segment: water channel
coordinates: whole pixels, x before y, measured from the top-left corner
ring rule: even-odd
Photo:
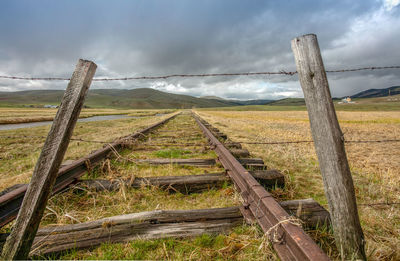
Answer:
[[[53,121],[42,121],[40,122],[19,123],[13,124],[0,124],[0,131],[3,130],[10,130],[22,128],[28,128],[32,127],[43,126],[52,124]],[[117,119],[134,118],[140,118],[136,116],[118,115],[104,115],[102,116],[93,116],[91,117],[78,119],[78,122],[91,122],[96,121],[113,120]]]

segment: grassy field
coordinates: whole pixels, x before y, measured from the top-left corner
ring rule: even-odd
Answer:
[[[377,202],[400,202],[400,192],[399,188],[400,180],[400,160],[400,147],[398,142],[390,143],[347,143],[346,148],[355,186],[358,204],[369,204]],[[284,141],[311,140],[307,111],[207,111],[201,110],[199,114],[229,136],[232,140],[240,142],[249,141],[271,142]],[[327,208],[327,203],[324,193],[322,181],[313,144],[306,144],[263,145],[244,145],[253,155],[263,158],[268,167],[275,168],[285,173],[287,180],[286,188],[280,192],[279,197],[283,199],[295,199],[312,197]],[[367,241],[367,252],[370,260],[400,260],[400,205],[379,205],[375,206],[359,205],[359,211],[362,225]],[[383,140],[400,138],[400,112],[354,112],[338,111],[338,117],[346,140]]]
[[[0,190],[17,183],[25,183],[29,182],[30,177],[44,142],[51,125],[31,128],[24,128],[12,130],[4,130],[0,131],[0,159],[2,164],[0,166]],[[73,138],[105,142],[109,142],[119,137],[127,135],[146,127],[166,117],[165,115],[154,117],[154,116],[116,120],[77,123],[73,134]],[[86,155],[102,146],[102,144],[96,143],[90,143],[75,141],[71,141],[64,160],[72,160],[77,159]],[[44,113],[50,113],[52,118],[56,111],[52,110],[48,112],[47,109],[27,109],[22,110],[16,109],[16,118],[25,119],[30,117],[34,118],[43,117]],[[84,114],[98,115],[104,113],[115,113],[115,110],[90,110],[82,113]],[[130,110],[124,112],[130,115],[143,114],[153,114],[158,111],[136,111]],[[13,113],[6,109],[0,109],[7,112],[9,116]]]
[[[154,187],[137,189],[131,189],[123,188],[115,192],[89,192],[77,193],[71,190],[51,198],[47,206],[41,225],[61,225],[77,223],[94,220],[105,217],[158,209],[196,209],[235,206],[240,204],[240,197],[229,184],[220,189],[212,189],[206,192],[187,195],[176,193],[170,194],[166,191]],[[111,244],[104,244],[93,249],[68,251],[59,256],[50,256],[46,258],[75,259],[147,259],[158,260],[162,259],[185,260],[189,257],[196,260],[208,260],[212,259],[227,260],[254,260],[277,259],[274,253],[268,246],[264,247],[265,238],[256,226],[243,225],[236,228],[230,233],[215,236],[207,235],[189,239],[135,240],[129,243]],[[102,165],[90,171],[82,178],[103,178],[112,180],[136,177],[183,175],[219,172],[223,171],[220,165],[204,168],[172,165],[160,166],[151,166],[144,164],[135,164],[131,160],[146,158],[216,158],[215,153],[207,148],[207,142],[194,120],[189,114],[173,120],[162,127],[160,133],[148,135],[148,141],[138,146],[133,146],[122,151],[119,159],[105,160]],[[112,121],[112,135],[106,135],[109,131],[99,125],[107,122],[90,125],[78,126],[73,136],[88,139],[111,139],[117,129],[123,130],[154,121],[154,117],[145,119],[123,120]],[[94,148],[81,142],[78,147],[73,142],[68,151],[67,159],[75,158]],[[18,155],[6,163],[7,169],[1,169],[2,176],[11,175],[10,170],[23,163],[15,158],[23,158],[29,155]],[[189,145],[185,147],[155,146],[150,145],[177,141],[195,143],[199,146]],[[16,171],[10,179],[5,178],[2,183],[8,186],[19,181],[12,177],[19,176]],[[33,165],[28,165],[25,170],[26,174],[23,178],[22,182],[29,178]],[[16,143],[21,143],[16,141],[6,144],[13,149]],[[33,163],[38,154],[34,154],[29,161]],[[17,153],[21,148],[15,148],[12,153]],[[37,128],[38,134],[49,129],[44,130]],[[43,140],[37,140],[36,145],[42,144]],[[9,225],[2,229],[6,231],[10,229]],[[104,133],[104,136],[98,137],[98,133]],[[84,129],[88,133],[81,133]]]
[[[112,193],[102,192],[77,194],[72,191],[56,195],[50,201],[41,225],[78,223],[109,216],[156,209],[188,209],[232,206],[240,203],[239,198],[231,186],[222,189],[186,196],[178,193],[171,195],[164,191],[153,188],[137,190],[122,189]],[[90,250],[71,251],[63,254],[61,259],[170,259],[183,260],[187,259],[206,260],[214,259],[225,260],[275,260],[276,256],[268,245],[264,246],[265,239],[258,227],[245,225],[237,228],[229,235],[205,236],[185,240],[169,239],[147,241],[137,240],[123,244],[105,244]],[[400,178],[399,143],[348,143],[346,148],[355,184],[358,204],[368,204],[379,202],[400,202]],[[311,140],[307,111],[276,111],[278,107],[273,111],[224,111],[198,110],[199,114],[235,141],[284,141]],[[283,200],[307,198],[311,197],[327,207],[315,152],[312,144],[262,145],[244,145],[254,156],[263,158],[268,167],[280,170],[286,177],[286,188],[273,191],[274,197]],[[140,158],[213,158],[215,154],[204,149],[204,146],[176,148],[164,147],[146,148],[146,144],[121,152],[122,158],[105,162],[87,174],[84,178],[96,178],[117,179],[135,176],[189,175],[203,173],[205,169],[177,166],[145,166],[133,164],[129,160]],[[46,136],[50,126],[1,131],[0,147],[0,190],[15,184],[28,182],[45,139],[32,137],[22,138],[20,136]],[[370,260],[400,260],[400,205],[359,205],[359,212],[367,243],[367,252]],[[339,111],[338,116],[346,140],[400,139],[400,113],[396,111],[381,111],[359,112]],[[78,123],[72,137],[90,140],[108,141],[126,135],[160,120],[166,116],[146,117],[97,122]],[[179,127],[195,128],[195,122],[183,119],[169,122],[163,129],[169,141],[184,137],[206,144],[198,129],[192,138],[179,131]],[[333,259],[338,259],[331,232],[322,228],[308,232]],[[102,146],[101,144],[71,141],[65,160],[79,158]],[[26,112],[19,110],[7,112],[16,118],[40,117],[52,109],[30,109]],[[91,110],[86,113],[113,113],[115,110]],[[221,171],[220,165],[206,170],[207,173]],[[154,114],[155,110],[139,112],[146,115]],[[158,142],[156,136],[150,135],[150,142]],[[127,110],[123,112],[134,115],[137,111]]]
[[[88,192],[78,196],[72,192],[62,194],[51,199],[49,206],[53,211],[46,211],[47,216],[41,224],[68,224],[99,219],[103,217],[160,209],[199,209],[234,206],[240,204],[239,197],[230,185],[228,185],[221,189],[212,189],[206,192],[187,195],[176,193],[171,194],[158,188],[122,189],[116,192]],[[61,259],[102,259],[187,260],[190,255],[193,260],[227,259],[244,260],[264,260],[274,255],[272,251],[262,251],[257,249],[263,241],[262,233],[255,227],[245,225],[237,227],[231,234],[214,236],[206,235],[190,239],[135,240],[130,243],[110,244],[104,244],[94,249],[74,251],[63,254]],[[139,147],[134,147],[121,152],[123,158],[111,161],[110,168],[98,168],[85,178],[99,177],[109,179],[118,179],[138,177],[184,175],[193,175],[208,172],[219,172],[223,170],[221,166],[209,167],[192,167],[175,165],[155,166],[150,166],[146,164],[135,164],[130,160],[148,158],[216,158],[215,152],[203,149],[207,142],[194,121],[188,114],[172,120],[159,130],[168,132],[149,135],[149,140]],[[191,146],[174,148],[161,146],[153,147],[149,150],[148,144],[172,142],[174,141],[195,143],[201,145],[195,147]],[[192,136],[182,135],[188,133]]]

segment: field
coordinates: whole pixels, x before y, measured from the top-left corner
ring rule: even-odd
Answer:
[[[39,154],[51,125],[31,128],[24,128],[13,130],[6,130],[0,131],[0,159],[2,164],[0,166],[0,191],[16,183],[28,183]],[[73,134],[73,138],[105,142],[110,142],[119,137],[127,135],[163,119],[167,116],[145,117],[106,121],[77,123]],[[53,118],[56,112],[56,109],[17,109],[1,108],[2,118],[7,119],[11,118],[18,122],[26,122],[26,120],[45,118]],[[77,159],[86,155],[102,146],[102,144],[75,141],[71,141],[64,160],[72,160]],[[81,116],[119,114],[124,113],[128,115],[152,115],[158,112],[163,114],[166,110],[142,110],[138,111],[132,110],[101,110],[87,109],[82,112]]]
[[[362,225],[367,242],[367,252],[370,260],[400,260],[400,205],[367,205],[377,202],[400,202],[399,176],[400,170],[400,151],[399,142],[389,142],[387,143],[347,143],[346,149],[355,185],[357,201],[360,205],[359,210]],[[266,112],[258,111],[199,111],[200,115],[225,133],[233,140],[239,142],[249,141],[268,142],[285,141],[312,140],[309,125],[307,111],[270,111]],[[302,143],[298,144],[266,145],[245,145],[251,153],[264,159],[268,167],[279,169],[286,174],[287,180],[286,189],[282,191],[280,196],[284,199],[305,198],[312,197],[327,208],[322,181],[313,144]],[[338,111],[338,117],[346,140],[384,140],[400,138],[400,111],[386,112],[352,112]]]
[[[355,184],[360,216],[367,243],[367,252],[370,260],[400,260],[400,205],[373,205],[373,203],[400,202],[400,163],[398,159],[400,155],[399,141],[385,143],[347,143],[346,148]],[[139,191],[129,190],[121,190],[112,194],[106,193],[95,194],[90,192],[79,198],[72,192],[63,193],[51,199],[47,210],[42,225],[52,223],[67,224],[92,220],[105,216],[155,209],[184,209],[231,206],[239,202],[238,197],[229,186],[223,189],[187,197],[177,194],[167,197],[165,192],[149,189]],[[259,248],[265,239],[256,227],[244,226],[238,228],[231,234],[214,237],[206,236],[188,240],[176,240],[136,241],[126,244],[106,244],[91,251],[73,251],[61,257],[67,259],[84,258],[88,259],[131,258],[154,259],[183,259],[192,254],[194,259],[224,259],[251,260],[273,259],[274,255],[268,247],[263,253]],[[279,111],[275,105],[273,111],[245,111],[197,110],[199,114],[229,136],[232,140],[240,142],[252,141],[265,142],[311,140],[307,111]],[[312,198],[327,207],[317,161],[313,145],[308,143],[298,144],[262,145],[243,144],[254,156],[263,158],[269,168],[276,168],[286,175],[286,189],[275,190],[274,196],[282,200]],[[0,173],[0,191],[14,184],[28,182],[43,143],[45,139],[36,136],[46,136],[50,126],[8,131],[0,131],[0,156],[1,160]],[[339,111],[338,116],[346,140],[387,140],[400,138],[400,111]],[[73,137],[87,140],[110,141],[118,137],[126,135],[160,120],[167,116],[156,116],[98,122],[77,123]],[[122,161],[112,161],[110,166],[107,162],[100,168],[87,175],[86,178],[99,177],[117,179],[137,173],[140,167]],[[206,154],[202,151],[187,153],[185,148],[172,151],[164,148],[148,152],[137,150],[132,153],[127,151],[121,153],[122,157],[129,159],[145,157],[216,157],[213,153]],[[71,141],[65,160],[77,159],[102,146],[103,144]],[[332,258],[337,259],[337,252],[332,243],[332,233],[322,229],[310,232],[315,240],[319,242]],[[47,109],[5,109],[10,117],[17,114],[19,118],[53,117],[55,111]],[[185,175],[199,171],[195,169],[181,168],[155,167],[142,174],[146,176],[175,175]],[[122,112],[118,110],[87,110],[83,113],[113,113]],[[166,129],[171,131],[184,121],[167,124]],[[235,246],[247,246],[237,254],[234,250]],[[137,111],[127,110],[123,112],[134,115]],[[140,111],[145,114],[153,114],[157,111]],[[217,167],[209,171],[219,171]],[[198,139],[205,141],[199,135]]]

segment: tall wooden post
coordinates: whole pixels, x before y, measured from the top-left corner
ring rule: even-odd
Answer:
[[[316,35],[312,34],[308,34],[292,40],[292,48],[294,55],[301,85],[303,90],[309,116],[312,134],[324,183],[326,198],[327,196],[333,226],[336,243],[343,259],[366,259],[364,247],[365,243],[363,234],[359,219],[357,208],[353,182],[346,155],[343,135],[339,125],[331,96],[327,79]]]
[[[45,142],[34,170],[33,175],[24,198],[14,226],[3,248],[2,258],[6,260],[23,260],[27,259],[49,197],[56,179],[59,167],[62,161],[67,148],[74,128],[83,105],[84,101],[97,67],[92,61],[79,60],[77,65],[66,90],[50,131]]]

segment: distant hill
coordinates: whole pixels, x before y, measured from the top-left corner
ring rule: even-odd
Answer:
[[[276,100],[268,100],[264,99],[260,99],[258,100],[249,100],[241,101],[243,100],[237,101],[235,102],[237,102],[241,105],[265,105],[275,101]]]
[[[227,101],[235,103],[239,105],[264,105],[274,101],[274,100],[261,99],[253,100],[238,100],[224,99],[220,97],[214,96],[203,96],[199,98],[201,98],[218,100],[223,101]]]
[[[360,92],[354,95],[350,96],[352,98],[367,98],[384,97],[389,96],[389,92],[391,96],[392,95],[400,94],[400,86],[393,86],[388,88],[382,89],[369,89],[365,91]]]
[[[220,100],[224,100],[226,99],[216,96],[203,96],[198,98],[209,99]]]
[[[84,105],[91,107],[106,107],[129,108],[151,109],[172,108],[213,107],[232,106],[240,105],[239,103],[225,100],[221,100],[198,98],[186,95],[181,95],[168,93],[148,88],[140,88],[131,90],[121,89],[100,89],[90,90]],[[59,104],[62,98],[64,91],[60,90],[35,90],[31,91],[9,92],[0,92],[0,104],[9,105],[30,105]]]
[[[269,102],[268,105],[275,106],[300,106],[305,105],[305,100],[302,98],[285,98],[280,100]]]

